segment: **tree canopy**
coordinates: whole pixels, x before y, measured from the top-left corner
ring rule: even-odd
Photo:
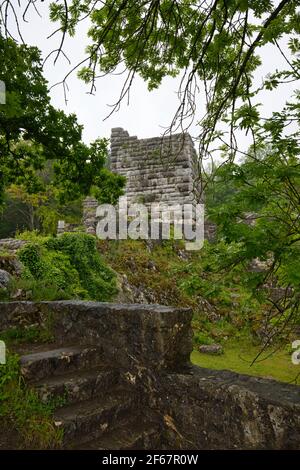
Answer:
[[[60,35],[58,48],[53,51],[56,61],[60,55],[67,55],[64,50],[66,35],[74,36],[79,23],[89,20],[88,43],[85,59],[74,65],[65,73],[64,84],[71,73],[77,70],[81,78],[91,85],[90,91],[94,91],[99,76],[116,72],[125,74],[120,97],[112,111],[117,110],[123,98],[127,97],[136,74],[140,75],[148,84],[149,89],[158,88],[165,76],[180,76],[181,80],[178,92],[180,103],[169,130],[187,129],[195,117],[199,122],[199,133],[200,159],[209,158],[217,143],[224,145],[228,158],[233,159],[237,151],[241,150],[236,137],[236,130],[240,129],[252,136],[254,152],[259,151],[266,139],[273,140],[275,125],[277,135],[283,132],[288,134],[298,108],[299,94],[281,112],[266,118],[261,113],[259,98],[261,90],[274,90],[286,84],[299,80],[299,36],[300,27],[299,0],[251,0],[216,0],[191,2],[187,0],[108,0],[104,1],[84,0],[59,0],[49,4],[50,19],[59,25],[53,34]],[[271,52],[277,50],[287,66],[279,68],[275,62],[259,86],[255,80],[255,73],[261,64],[260,51],[263,46],[269,46]],[[5,31],[10,34],[6,19],[8,11],[15,15],[19,31],[22,19],[27,21],[32,11],[38,8],[37,2],[25,1],[19,11],[10,0],[4,0],[2,7]],[[196,111],[199,98],[205,105],[204,115],[198,115]],[[203,86],[198,97],[199,86]]]
[[[220,166],[214,165],[215,171],[205,179],[211,201],[210,216],[218,222],[220,238],[235,255],[230,263],[244,263],[255,257],[272,261],[266,277],[275,276],[292,296],[272,305],[282,319],[299,313],[300,283],[298,272],[300,256],[299,248],[300,180],[299,142],[300,94],[296,87],[300,74],[300,21],[300,0],[195,0],[105,0],[58,0],[50,4],[50,19],[58,25],[54,33],[60,35],[58,48],[54,50],[55,60],[65,53],[65,36],[75,36],[78,24],[89,20],[88,45],[85,59],[66,70],[63,85],[71,73],[77,70],[80,78],[90,85],[90,92],[94,92],[99,75],[124,72],[124,80],[119,99],[112,111],[117,110],[122,100],[128,96],[136,73],[146,81],[150,90],[159,87],[165,76],[181,77],[178,93],[179,106],[168,131],[187,130],[195,117],[199,125],[199,177],[204,181],[205,161],[214,157],[215,149],[222,158]],[[63,161],[58,170],[61,180],[83,174],[88,156],[98,154],[95,145],[88,149],[80,144],[80,129],[72,117],[61,115],[46,104],[51,120],[47,133],[38,131],[44,129],[44,116],[39,123],[30,113],[30,99],[28,109],[35,136],[35,145],[44,145],[49,155],[61,155]],[[295,91],[282,108],[265,116],[260,102],[262,90],[272,92],[275,99],[286,84],[294,84]],[[270,54],[276,51],[283,60],[283,65],[277,65],[276,60],[258,84],[256,74],[262,62],[260,51],[267,46]],[[3,27],[9,37],[5,13],[13,11],[19,29],[22,18],[10,0],[4,0],[2,5]],[[72,132],[53,141],[51,122],[61,122],[64,128],[72,127]],[[247,151],[240,145],[238,130],[250,135],[252,142]],[[23,9],[23,19],[27,20],[30,10],[37,8],[36,2],[28,0]],[[256,223],[248,225],[239,223],[250,213],[254,213]],[[205,105],[204,113],[198,116],[197,105],[200,98]],[[89,170],[82,184],[86,190],[92,179]],[[24,152],[24,146],[10,146],[10,152]],[[23,133],[23,127],[19,125],[17,132],[11,119],[12,132]],[[45,98],[39,98],[37,109],[44,108]],[[237,163],[236,154],[243,155],[243,163]],[[24,137],[33,136],[28,125]],[[218,257],[221,263],[228,255]],[[78,150],[74,159],[73,148]]]
[[[270,148],[259,160],[248,158],[240,165],[230,162],[218,168],[215,183],[210,186],[208,194],[208,211],[211,218],[217,223],[222,238],[228,248],[223,255],[219,257],[218,268],[225,271],[239,265],[244,267],[245,277],[243,281],[248,287],[252,287],[256,295],[261,296],[261,301],[270,303],[270,312],[274,323],[272,333],[282,330],[286,325],[292,326],[299,321],[300,287],[299,265],[300,261],[300,182],[299,161],[294,157],[287,158]],[[263,262],[263,269],[256,272],[249,272],[250,266],[253,259],[257,259]],[[284,289],[280,298],[273,299],[272,290],[273,286],[279,286]],[[258,287],[270,287],[266,292],[264,297]]]
[[[270,90],[299,79],[299,4],[299,0],[265,1],[231,0],[191,1],[163,0],[108,0],[104,1],[84,0],[57,1],[50,3],[50,17],[52,21],[60,23],[56,33],[61,35],[58,49],[54,51],[57,59],[64,51],[64,42],[67,35],[74,36],[79,22],[89,19],[87,57],[66,73],[65,81],[71,72],[79,68],[79,76],[91,85],[91,93],[95,90],[98,73],[124,72],[125,76],[122,91],[114,109],[118,109],[119,104],[129,93],[135,74],[139,74],[148,84],[149,89],[157,88],[166,76],[182,76],[179,91],[180,105],[170,126],[171,131],[177,128],[187,128],[195,116],[198,86],[204,85],[203,100],[206,104],[205,112],[199,123],[200,157],[206,158],[216,141],[225,140],[231,159],[239,148],[235,136],[235,129],[243,129],[252,133],[253,143],[260,145],[259,131],[268,132],[267,122],[261,120],[259,104],[256,99],[262,89]],[[278,69],[276,64],[258,87],[254,80],[255,72],[261,63],[259,52],[260,48],[267,45],[278,50],[285,60],[286,68]],[[24,18],[28,15],[33,2],[25,2]],[[225,130],[220,129],[220,122],[228,124]],[[12,3],[8,0],[4,4],[8,7]]]
[[[6,85],[6,104],[0,104],[0,200],[3,196],[4,188],[12,184],[23,185],[29,193],[36,193],[45,189],[45,181],[42,176],[42,171],[47,161],[53,161],[53,178],[50,184],[58,188],[61,198],[74,199],[81,195],[88,194],[94,185],[101,192],[102,181],[104,181],[106,190],[107,184],[111,183],[112,194],[110,196],[111,201],[116,190],[118,195],[125,181],[120,176],[109,174],[105,168],[107,157],[107,140],[99,139],[89,145],[84,144],[82,140],[82,128],[74,114],[67,115],[62,111],[56,109],[51,105],[48,90],[48,86],[42,72],[42,65],[40,51],[35,47],[30,47],[24,44],[19,45],[12,38],[4,38],[0,31],[0,78]]]

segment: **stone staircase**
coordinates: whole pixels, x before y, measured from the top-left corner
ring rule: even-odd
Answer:
[[[50,326],[53,339],[52,345],[20,344],[13,350],[21,356],[21,365],[24,378],[27,384],[33,387],[44,402],[53,399],[56,404],[54,420],[57,426],[63,429],[63,449],[133,450],[140,449],[162,450],[255,449],[300,449],[300,395],[298,386],[261,378],[242,375],[228,371],[213,370],[192,366],[189,359],[192,348],[191,310],[157,305],[121,304],[75,301],[56,301],[52,302],[18,302],[0,303],[0,332],[13,328],[25,328],[31,325]]]
[[[101,349],[93,346],[84,346],[80,345],[47,350],[42,346],[21,356],[21,366],[22,374],[27,384],[34,388],[43,402],[55,401],[54,423],[63,429],[63,449],[105,449],[109,450],[150,449],[158,448],[159,444],[160,427],[159,418],[153,414],[149,419],[149,413],[143,413],[143,407],[135,387],[130,386],[123,376],[120,370],[113,367],[104,360]]]

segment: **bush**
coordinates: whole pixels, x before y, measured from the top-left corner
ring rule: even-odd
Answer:
[[[214,340],[205,332],[196,332],[194,336],[194,343],[200,345],[209,345],[214,343]]]
[[[111,269],[107,267],[97,251],[95,237],[81,233],[68,233],[56,238],[51,238],[46,242],[46,246],[49,250],[53,250],[64,253],[68,258],[72,267],[77,271],[80,281],[82,287],[88,292],[88,296],[93,300],[106,301],[111,299],[113,295],[117,293],[115,275]]]
[[[51,237],[45,238],[31,234],[30,242],[19,251],[19,259],[26,267],[20,279],[14,281],[13,286],[14,290],[21,289],[27,292],[27,296],[34,300],[54,300],[75,298],[102,301],[108,301],[117,293],[115,275],[105,264],[97,251],[94,237],[81,233],[67,233],[57,238]]]

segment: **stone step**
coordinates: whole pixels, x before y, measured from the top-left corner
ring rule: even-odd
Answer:
[[[86,371],[81,371],[73,372],[60,376],[54,376],[34,383],[34,387],[38,395],[43,402],[47,402],[56,399],[57,406],[62,406],[66,403],[71,404],[95,398],[98,395],[108,390],[117,384],[119,377],[119,373],[115,370],[111,369],[106,366],[102,366]],[[57,399],[61,396],[62,400],[61,405]]]
[[[28,381],[38,381],[47,377],[62,375],[73,371],[77,371],[81,369],[88,369],[101,363],[102,352],[100,348],[89,346],[91,347],[79,347],[75,346],[27,354],[20,357],[21,370],[23,377]]]
[[[63,440],[64,446],[79,444],[90,441],[99,437],[110,429],[116,427],[116,423],[120,420],[132,410],[136,398],[133,393],[129,394],[127,390],[121,389],[110,389],[106,395],[96,399],[63,407],[54,413],[54,420],[56,427],[63,427]]]
[[[145,424],[136,419],[134,421],[122,424],[122,427],[118,426],[118,428],[114,429],[107,433],[106,433],[99,438],[82,444],[74,448],[80,450],[154,450],[159,448],[160,430],[158,424]]]

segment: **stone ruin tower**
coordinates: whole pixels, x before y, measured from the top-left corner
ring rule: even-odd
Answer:
[[[165,137],[139,139],[135,136],[130,136],[127,131],[121,128],[113,128],[111,135],[111,148],[109,165],[111,170],[127,177],[125,192],[129,203],[142,203],[147,205],[153,202],[164,203],[169,205],[199,202],[201,187],[197,182],[196,176],[197,156],[191,136],[186,133],[177,134]],[[83,213],[83,223],[87,233],[95,234],[97,221],[95,216],[98,203],[96,199],[89,197],[84,200]]]

